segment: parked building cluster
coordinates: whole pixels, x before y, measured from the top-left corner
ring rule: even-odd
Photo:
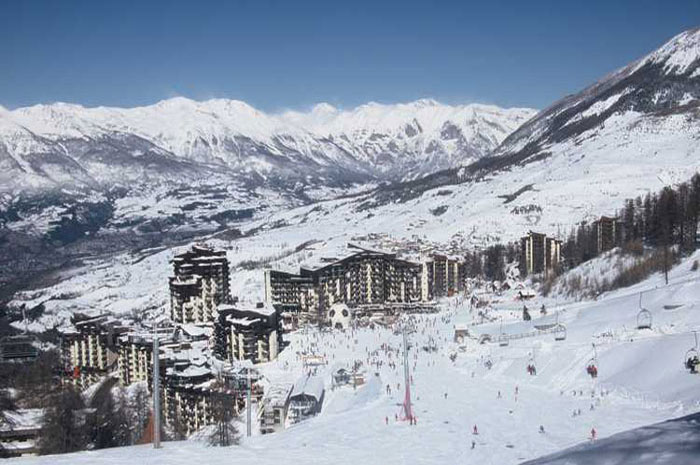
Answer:
[[[214,321],[218,304],[227,303],[231,300],[229,282],[229,266],[225,251],[217,251],[205,246],[195,245],[189,250],[175,256],[173,260],[174,274],[170,279],[171,320],[176,323],[209,323]]]
[[[254,364],[274,360],[283,348],[281,319],[278,310],[264,303],[248,304],[240,302],[230,295],[228,261],[224,251],[217,251],[202,245],[196,245],[172,259],[173,275],[169,280],[171,323],[161,324],[152,330],[136,329],[111,316],[75,313],[69,327],[62,329],[62,351],[65,368],[65,380],[85,388],[115,373],[123,386],[142,382],[151,393],[154,386],[154,336],[158,336],[159,383],[164,422],[184,437],[213,422],[217,411],[213,400],[229,402],[235,412],[242,408],[248,386],[246,377],[237,367],[239,361],[249,361]],[[251,389],[257,398],[263,392],[252,382]]]
[[[348,243],[348,254],[341,258],[321,258],[316,263],[302,265],[298,273],[274,270],[265,270],[265,294],[267,303],[282,311],[283,316],[296,315],[299,319],[330,320],[333,305],[344,304],[354,311],[380,307],[384,308],[405,309],[443,296],[447,296],[463,290],[465,278],[464,261],[457,258],[439,254],[428,254],[422,262],[401,259],[396,253],[375,250]]]
[[[521,247],[520,259],[521,275],[526,276],[532,274],[543,274],[546,276],[556,271],[560,265],[561,259],[561,241],[541,233],[530,231],[527,235],[522,238],[520,243]]]
[[[463,290],[466,276],[466,263],[462,258],[455,256],[450,256],[439,254],[431,254],[422,261],[421,286],[421,297],[423,301],[429,301],[440,297],[451,296]]]
[[[618,218],[605,216],[601,216],[595,223],[596,245],[597,253],[600,254],[620,245],[622,244],[623,231],[622,224]]]
[[[93,315],[82,313],[75,313],[71,319],[72,326],[61,330],[63,365],[68,378],[79,387],[84,388],[98,381],[109,374],[117,366],[118,354],[118,337],[129,329],[122,325],[120,321],[111,316],[103,315]]]

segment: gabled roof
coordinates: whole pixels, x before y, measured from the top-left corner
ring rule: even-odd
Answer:
[[[324,393],[325,389],[324,383],[322,378],[318,376],[303,376],[297,380],[292,391],[291,396],[292,397],[303,395],[314,397],[316,400],[320,400]]]

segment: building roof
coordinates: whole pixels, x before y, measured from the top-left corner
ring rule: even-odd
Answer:
[[[277,383],[271,385],[265,392],[263,399],[263,402],[271,407],[284,407],[294,386],[292,383]]]
[[[273,315],[276,313],[274,306],[266,302],[250,303],[252,302],[238,302],[234,304],[222,304],[218,305],[217,309],[222,312],[233,310],[234,311],[255,313],[265,317]]]
[[[43,409],[20,409],[14,412],[4,412],[10,423],[7,423],[0,425],[0,432],[7,432],[11,431],[16,432],[33,431],[41,428],[42,425]]]
[[[207,337],[212,335],[214,330],[211,326],[205,326],[193,324],[181,324],[180,327],[184,334],[193,338],[203,337]]]
[[[293,397],[304,395],[314,397],[317,401],[321,399],[324,393],[325,389],[324,383],[322,378],[318,376],[303,376],[295,382],[291,395]]]

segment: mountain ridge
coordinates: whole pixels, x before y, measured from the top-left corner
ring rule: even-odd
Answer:
[[[93,162],[91,142],[117,139],[119,160],[123,160],[125,153],[137,158],[145,147],[131,147],[123,142],[129,139],[149,148],[152,152],[178,161],[221,167],[219,174],[277,176],[304,182],[309,172],[319,171],[320,175],[311,180],[320,184],[341,185],[345,182],[370,182],[377,179],[392,180],[411,178],[486,155],[509,133],[535,113],[528,109],[508,109],[479,105],[450,106],[427,100],[395,105],[369,104],[342,111],[323,103],[307,112],[288,111],[276,114],[266,114],[239,100],[213,99],[200,102],[177,96],[148,106],[129,108],[107,107],[88,107],[67,103],[41,104],[0,112],[0,142],[5,148],[6,158],[16,161],[12,175],[14,181],[30,171],[41,179],[46,169],[26,169],[37,165],[33,149],[42,148],[44,162],[63,171],[62,157],[69,157],[79,164]],[[110,179],[88,166],[83,169],[104,183]],[[111,161],[109,156],[99,156],[99,161],[106,171]],[[48,187],[57,180],[46,174],[44,181]],[[7,177],[5,186],[21,187]],[[319,121],[319,112],[324,112],[327,122]],[[431,131],[424,135],[424,126]],[[136,176],[125,176],[133,181]],[[415,107],[419,114],[412,114]]]

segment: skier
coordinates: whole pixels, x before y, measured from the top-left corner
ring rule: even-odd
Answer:
[[[592,427],[591,432],[591,440],[595,440],[596,438],[597,433],[594,427],[593,429]]]
[[[473,430],[473,435],[477,435],[479,434],[478,431],[477,425],[474,425]]]
[[[497,394],[497,398],[500,399],[502,398],[501,391],[499,390]]]
[[[542,425],[540,425],[539,428],[539,432],[540,434],[544,434],[545,432],[544,426]]]
[[[475,449],[476,443],[473,439],[471,443],[471,448],[472,450]]]
[[[385,418],[385,424],[388,425],[389,420],[387,415]]]

